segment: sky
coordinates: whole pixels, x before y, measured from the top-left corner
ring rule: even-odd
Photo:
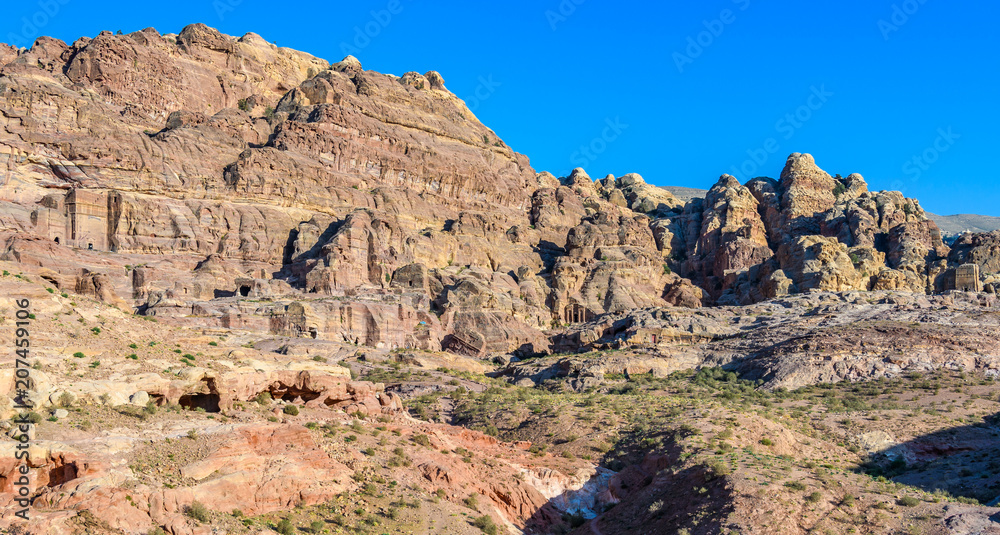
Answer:
[[[275,43],[336,62],[350,52],[368,69],[388,73],[440,71],[449,90],[467,101],[470,108],[512,148],[529,156],[534,168],[565,177],[574,167],[584,167],[593,178],[637,172],[651,184],[709,188],[725,172],[745,181],[756,176],[778,177],[789,153],[808,152],[830,174],[862,173],[872,190],[891,189],[919,199],[926,210],[940,214],[971,213],[1000,216],[1000,185],[993,175],[1000,119],[1000,32],[995,31],[1000,3],[968,0],[770,0],[726,0],[643,2],[628,0],[511,0],[503,3],[413,0],[259,2],[255,0],[174,0],[164,10],[161,3],[33,0],[6,3],[0,25],[0,41],[28,47],[39,34],[70,41],[105,30],[130,32],[153,26],[162,33],[178,33],[185,25],[199,21],[236,37],[252,31]]]

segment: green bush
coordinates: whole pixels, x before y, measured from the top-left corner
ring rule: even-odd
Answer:
[[[33,424],[37,424],[41,422],[44,418],[39,414],[33,411],[27,413],[26,418],[27,421]]]
[[[897,504],[902,506],[909,507],[917,506],[920,502],[920,500],[912,496],[904,496],[897,501]]]
[[[488,535],[496,535],[499,533],[499,529],[490,516],[484,515],[474,519],[473,525]]]
[[[430,447],[430,442],[429,437],[425,434],[420,434],[413,436],[411,440],[415,443],[426,447]]]
[[[324,521],[319,520],[315,520],[310,523],[309,528],[312,533],[320,533],[324,529],[325,525]]]
[[[792,490],[799,491],[805,490],[805,485],[798,481],[791,481],[784,483],[784,486]]]
[[[809,503],[818,503],[822,498],[822,494],[818,490],[806,496],[805,500]]]
[[[193,501],[191,505],[187,507],[185,513],[187,516],[200,522],[207,522],[209,519],[209,511],[203,504],[197,501]]]
[[[284,413],[291,416],[296,416],[299,414],[299,410],[297,406],[295,405],[289,404],[291,405],[286,405],[283,410]]]
[[[284,535],[295,535],[295,528],[288,519],[282,519],[276,526],[276,530],[279,534]]]
[[[81,359],[86,357],[86,355],[82,352],[77,352],[72,355],[75,358],[79,358]]]

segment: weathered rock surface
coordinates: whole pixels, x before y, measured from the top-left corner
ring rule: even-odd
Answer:
[[[760,176],[743,185],[726,174],[704,197],[685,202],[635,174],[593,180],[582,168],[561,179],[534,170],[481,123],[445,86],[440,72],[406,73],[400,78],[365,70],[353,56],[335,64],[270,44],[252,33],[236,39],[196,23],[175,36],[148,29],[128,35],[103,34],[68,44],[42,37],[29,51],[5,50],[0,79],[0,162],[7,170],[0,192],[0,230],[7,240],[3,258],[46,269],[50,281],[123,307],[179,323],[199,315],[218,328],[241,328],[399,348],[451,349],[471,354],[547,350],[541,332],[555,324],[584,321],[600,314],[667,305],[746,304],[806,290],[890,289],[922,293],[946,290],[954,263],[979,255],[951,255],[918,203],[893,192],[870,193],[861,175],[830,176],[807,154],[791,154],[778,181]],[[303,303],[305,320],[288,320],[290,302]],[[308,300],[342,299],[338,306]],[[256,307],[240,298],[273,303]],[[153,67],[133,74],[136,63]],[[995,272],[987,259],[982,271]]]
[[[714,307],[694,311],[674,308],[651,309],[608,315],[585,325],[572,327],[552,336],[555,351],[624,349],[627,353],[557,363],[532,361],[527,367],[514,364],[506,373],[516,379],[527,375],[542,381],[548,376],[583,376],[611,373],[648,373],[663,374],[703,366],[724,366],[740,373],[742,377],[760,381],[767,388],[796,388],[821,382],[856,381],[895,377],[909,373],[944,369],[1000,375],[1000,362],[995,358],[1000,322],[1000,303],[994,295],[955,292],[929,297],[903,292],[871,292],[851,291],[836,293],[819,292],[779,298],[744,307]]]

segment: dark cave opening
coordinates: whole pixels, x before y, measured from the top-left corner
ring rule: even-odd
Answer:
[[[181,396],[178,402],[181,407],[187,410],[195,410],[200,408],[210,413],[216,413],[220,412],[220,396],[214,393],[202,394],[195,393],[193,394],[186,394]]]

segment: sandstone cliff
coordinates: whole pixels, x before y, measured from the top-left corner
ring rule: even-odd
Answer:
[[[171,36],[149,29],[122,36],[107,32],[69,44],[43,37],[27,50],[6,49],[0,77],[0,164],[6,169],[0,189],[2,258],[46,269],[58,288],[73,288],[166,320],[199,315],[212,325],[279,332],[388,347],[444,348],[470,354],[547,351],[543,331],[556,325],[586,321],[601,314],[668,305],[746,304],[808,290],[900,290],[924,293],[946,290],[957,261],[916,201],[893,192],[869,192],[861,175],[830,176],[807,154],[791,154],[778,180],[762,177],[743,184],[724,174],[704,197],[683,201],[634,174],[594,180],[581,168],[562,178],[533,171],[525,157],[512,151],[450,91],[437,71],[396,77],[366,70],[353,56],[332,64],[304,53],[276,47],[253,33],[236,39],[196,23]],[[984,273],[997,271],[982,259]]]

